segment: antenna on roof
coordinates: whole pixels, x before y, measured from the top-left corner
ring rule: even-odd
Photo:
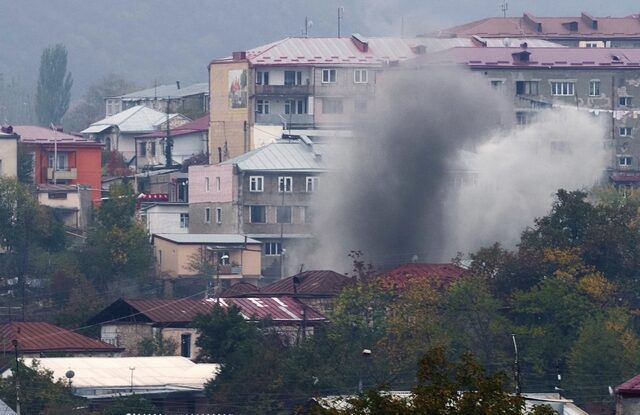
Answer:
[[[308,37],[308,31],[311,26],[313,26],[313,21],[309,20],[307,16],[305,16],[305,22],[303,32],[304,37]]]
[[[508,8],[508,2],[507,0],[503,0],[503,1],[500,7],[502,11],[504,19],[506,16]]]
[[[343,19],[344,13],[344,7],[340,6],[339,8],[338,6],[338,18],[337,22],[338,24],[337,29],[338,27],[337,37],[340,38],[341,36],[341,20]]]

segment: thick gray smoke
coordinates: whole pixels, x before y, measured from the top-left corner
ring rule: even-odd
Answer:
[[[556,190],[562,187],[570,190],[592,186],[606,166],[608,152],[603,144],[604,128],[592,115],[575,111],[550,111],[540,116],[537,122],[526,127],[513,127],[513,110],[505,98],[494,91],[485,77],[456,69],[448,68],[385,74],[376,91],[376,104],[364,118],[355,121],[356,140],[345,142],[327,152],[326,158],[336,168],[322,182],[320,194],[316,201],[316,222],[319,245],[311,257],[314,263],[307,265],[349,271],[348,251],[361,250],[368,261],[379,267],[391,266],[417,259],[421,262],[447,262],[458,252],[468,253],[484,245],[498,241],[508,246],[514,245],[523,229],[533,224],[533,219],[546,213]]]
[[[320,239],[320,248],[315,257],[322,264],[344,264],[349,250],[360,250],[375,264],[407,262],[416,254],[423,260],[442,260],[445,225],[443,220],[447,191],[453,184],[452,167],[462,149],[473,150],[499,128],[500,120],[506,115],[506,105],[481,76],[449,68],[406,73],[387,72],[377,86],[375,104],[366,117],[356,121],[355,129],[358,139],[342,146],[327,158],[339,161],[336,174],[323,181],[324,185],[317,206],[317,234]]]

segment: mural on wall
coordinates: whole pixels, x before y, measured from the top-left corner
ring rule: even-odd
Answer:
[[[237,70],[231,70],[228,72],[229,92],[229,107],[232,109],[236,109],[247,108],[248,93],[247,84],[247,69],[239,69]]]

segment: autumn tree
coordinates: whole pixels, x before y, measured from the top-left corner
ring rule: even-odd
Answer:
[[[72,75],[67,70],[67,49],[62,43],[45,48],[41,56],[39,74],[36,95],[36,113],[39,125],[48,128],[51,124],[60,125],[63,115],[68,111],[73,82]]]

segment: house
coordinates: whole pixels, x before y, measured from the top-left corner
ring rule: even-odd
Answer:
[[[529,48],[526,44],[519,47],[501,48],[454,48],[427,56],[415,59],[404,67],[409,70],[424,70],[430,65],[452,65],[461,66],[483,74],[495,89],[509,99],[513,99],[515,113],[511,122],[515,125],[525,125],[531,122],[541,110],[546,108],[563,107],[588,112],[603,121],[611,145],[610,180],[617,185],[638,185],[640,180],[640,130],[637,125],[637,119],[640,114],[640,88],[638,70],[640,63],[640,48]],[[562,149],[562,142],[558,142],[558,148]]]
[[[92,202],[99,203],[101,196],[101,157],[103,148],[102,144],[82,137],[65,133],[61,130],[29,125],[16,125],[13,130],[20,136],[20,142],[33,157],[33,168],[34,184],[39,185],[53,184],[58,185],[83,185],[91,191]],[[53,161],[57,158],[57,163]]]
[[[455,264],[447,263],[434,264],[428,263],[408,263],[377,274],[372,277],[377,280],[384,286],[396,290],[402,290],[406,288],[413,282],[417,282],[424,281],[428,282],[436,288],[442,288],[447,286],[465,276],[467,270]]]
[[[36,186],[36,190],[39,204],[55,209],[64,225],[70,228],[83,231],[87,229],[91,221],[91,212],[92,214],[94,192],[88,186],[84,185],[52,184],[42,184]]]
[[[109,407],[115,398],[134,394],[149,399],[158,409],[160,413],[183,414],[206,413],[206,401],[204,390],[206,383],[217,376],[220,370],[220,364],[195,363],[186,358],[175,356],[159,356],[156,357],[57,357],[36,359],[40,367],[51,372],[55,380],[61,379],[70,384],[74,395],[87,399],[89,410],[98,411]],[[3,378],[11,376],[12,371],[9,369],[2,373]],[[30,367],[34,359],[26,358],[23,362]],[[67,377],[70,370],[74,376]]]
[[[95,122],[81,132],[86,137],[94,142],[104,143],[107,151],[119,151],[128,163],[132,162],[136,154],[135,137],[147,133],[159,130],[167,130],[167,121],[171,130],[192,121],[188,118],[178,113],[167,114],[144,106],[138,105]],[[148,152],[152,160],[158,158],[164,151],[163,145],[159,147],[154,143],[149,143]]]
[[[184,203],[160,202],[143,203],[137,214],[146,228],[149,235],[158,234],[184,234],[188,233],[189,217],[189,211],[188,204]]]
[[[526,12],[520,17],[491,17],[471,22],[424,35],[421,37],[468,37],[476,35],[485,39],[492,38],[504,38],[525,37],[550,41],[573,47],[593,48],[600,47],[631,48],[640,47],[640,22],[637,15],[632,15],[620,17],[595,17],[586,12],[582,12],[580,16],[564,17],[539,17]]]
[[[637,414],[640,410],[640,375],[637,375],[632,378],[617,386],[614,389],[616,405],[616,415],[626,415]]]
[[[208,147],[209,113],[204,116],[173,129],[169,129],[169,136],[173,142],[172,153],[172,162],[181,164],[188,159],[199,154],[208,155]],[[162,144],[166,141],[167,133],[166,129],[156,131],[135,137],[136,143],[136,166],[138,170],[145,170],[158,165],[166,165],[166,158],[164,153],[157,154],[147,150],[153,148],[161,148]]]
[[[297,269],[299,264],[287,264],[283,254],[306,250],[312,242],[312,199],[321,185],[321,174],[329,169],[322,155],[322,145],[315,144],[308,140],[280,140],[216,165],[189,167],[189,233],[243,234],[262,242],[262,275],[269,278],[275,278],[289,273],[288,268]]]
[[[424,51],[415,47],[418,41],[395,38],[367,38],[357,33],[349,37],[335,38],[287,38],[244,51],[233,52],[231,56],[214,60],[209,65],[209,81],[211,102],[209,139],[212,164],[225,161],[272,141],[287,129],[342,129],[348,126],[351,118],[367,110],[367,102],[375,93],[376,76],[386,64],[409,59]]]
[[[99,356],[108,357],[119,356],[123,349],[115,346],[45,322],[8,322],[0,325],[0,335],[3,340],[0,345],[3,354],[13,354],[16,350],[13,341],[17,339],[17,351],[21,357],[29,357],[38,358],[50,356]]]
[[[150,88],[118,96],[108,97],[105,100],[106,108],[105,117],[109,117],[123,111],[135,106],[144,106],[162,112],[167,112],[167,106],[169,106],[169,112],[177,112],[192,117],[197,117],[207,112],[209,107],[209,87],[208,83],[197,83],[185,87],[181,87],[180,82],[174,84],[160,85]]]
[[[208,283],[203,277],[209,279],[208,284],[216,283],[216,289],[221,289],[236,281],[247,281],[255,283],[260,278],[261,266],[261,246],[259,241],[240,234],[179,234],[162,233],[152,235],[152,243],[159,272],[169,280],[185,278],[193,278]],[[194,262],[201,268],[208,268],[213,275],[202,275],[202,271],[194,268]]]
[[[6,125],[0,126],[0,177],[17,177],[17,172],[18,156],[17,145],[19,137],[13,130],[13,127]]]
[[[330,315],[334,307],[334,301],[341,291],[352,282],[352,279],[342,274],[329,270],[311,270],[301,272],[293,276],[276,281],[260,289],[259,296],[292,296],[326,315]],[[252,296],[258,296],[256,293]]]
[[[198,356],[200,350],[196,347],[197,329],[189,327],[196,315],[209,313],[216,304],[226,308],[232,305],[239,307],[247,320],[256,321],[269,319],[274,329],[289,336],[297,336],[302,329],[309,334],[313,333],[314,327],[327,321],[323,315],[292,297],[270,297],[266,298],[252,297],[242,298],[196,299],[192,297],[180,299],[120,299],[108,306],[90,320],[87,324],[99,324],[101,328],[101,340],[125,348],[124,355],[135,355],[139,353],[141,343],[146,339],[162,338],[165,342],[169,342],[176,346],[174,354],[193,359]]]

